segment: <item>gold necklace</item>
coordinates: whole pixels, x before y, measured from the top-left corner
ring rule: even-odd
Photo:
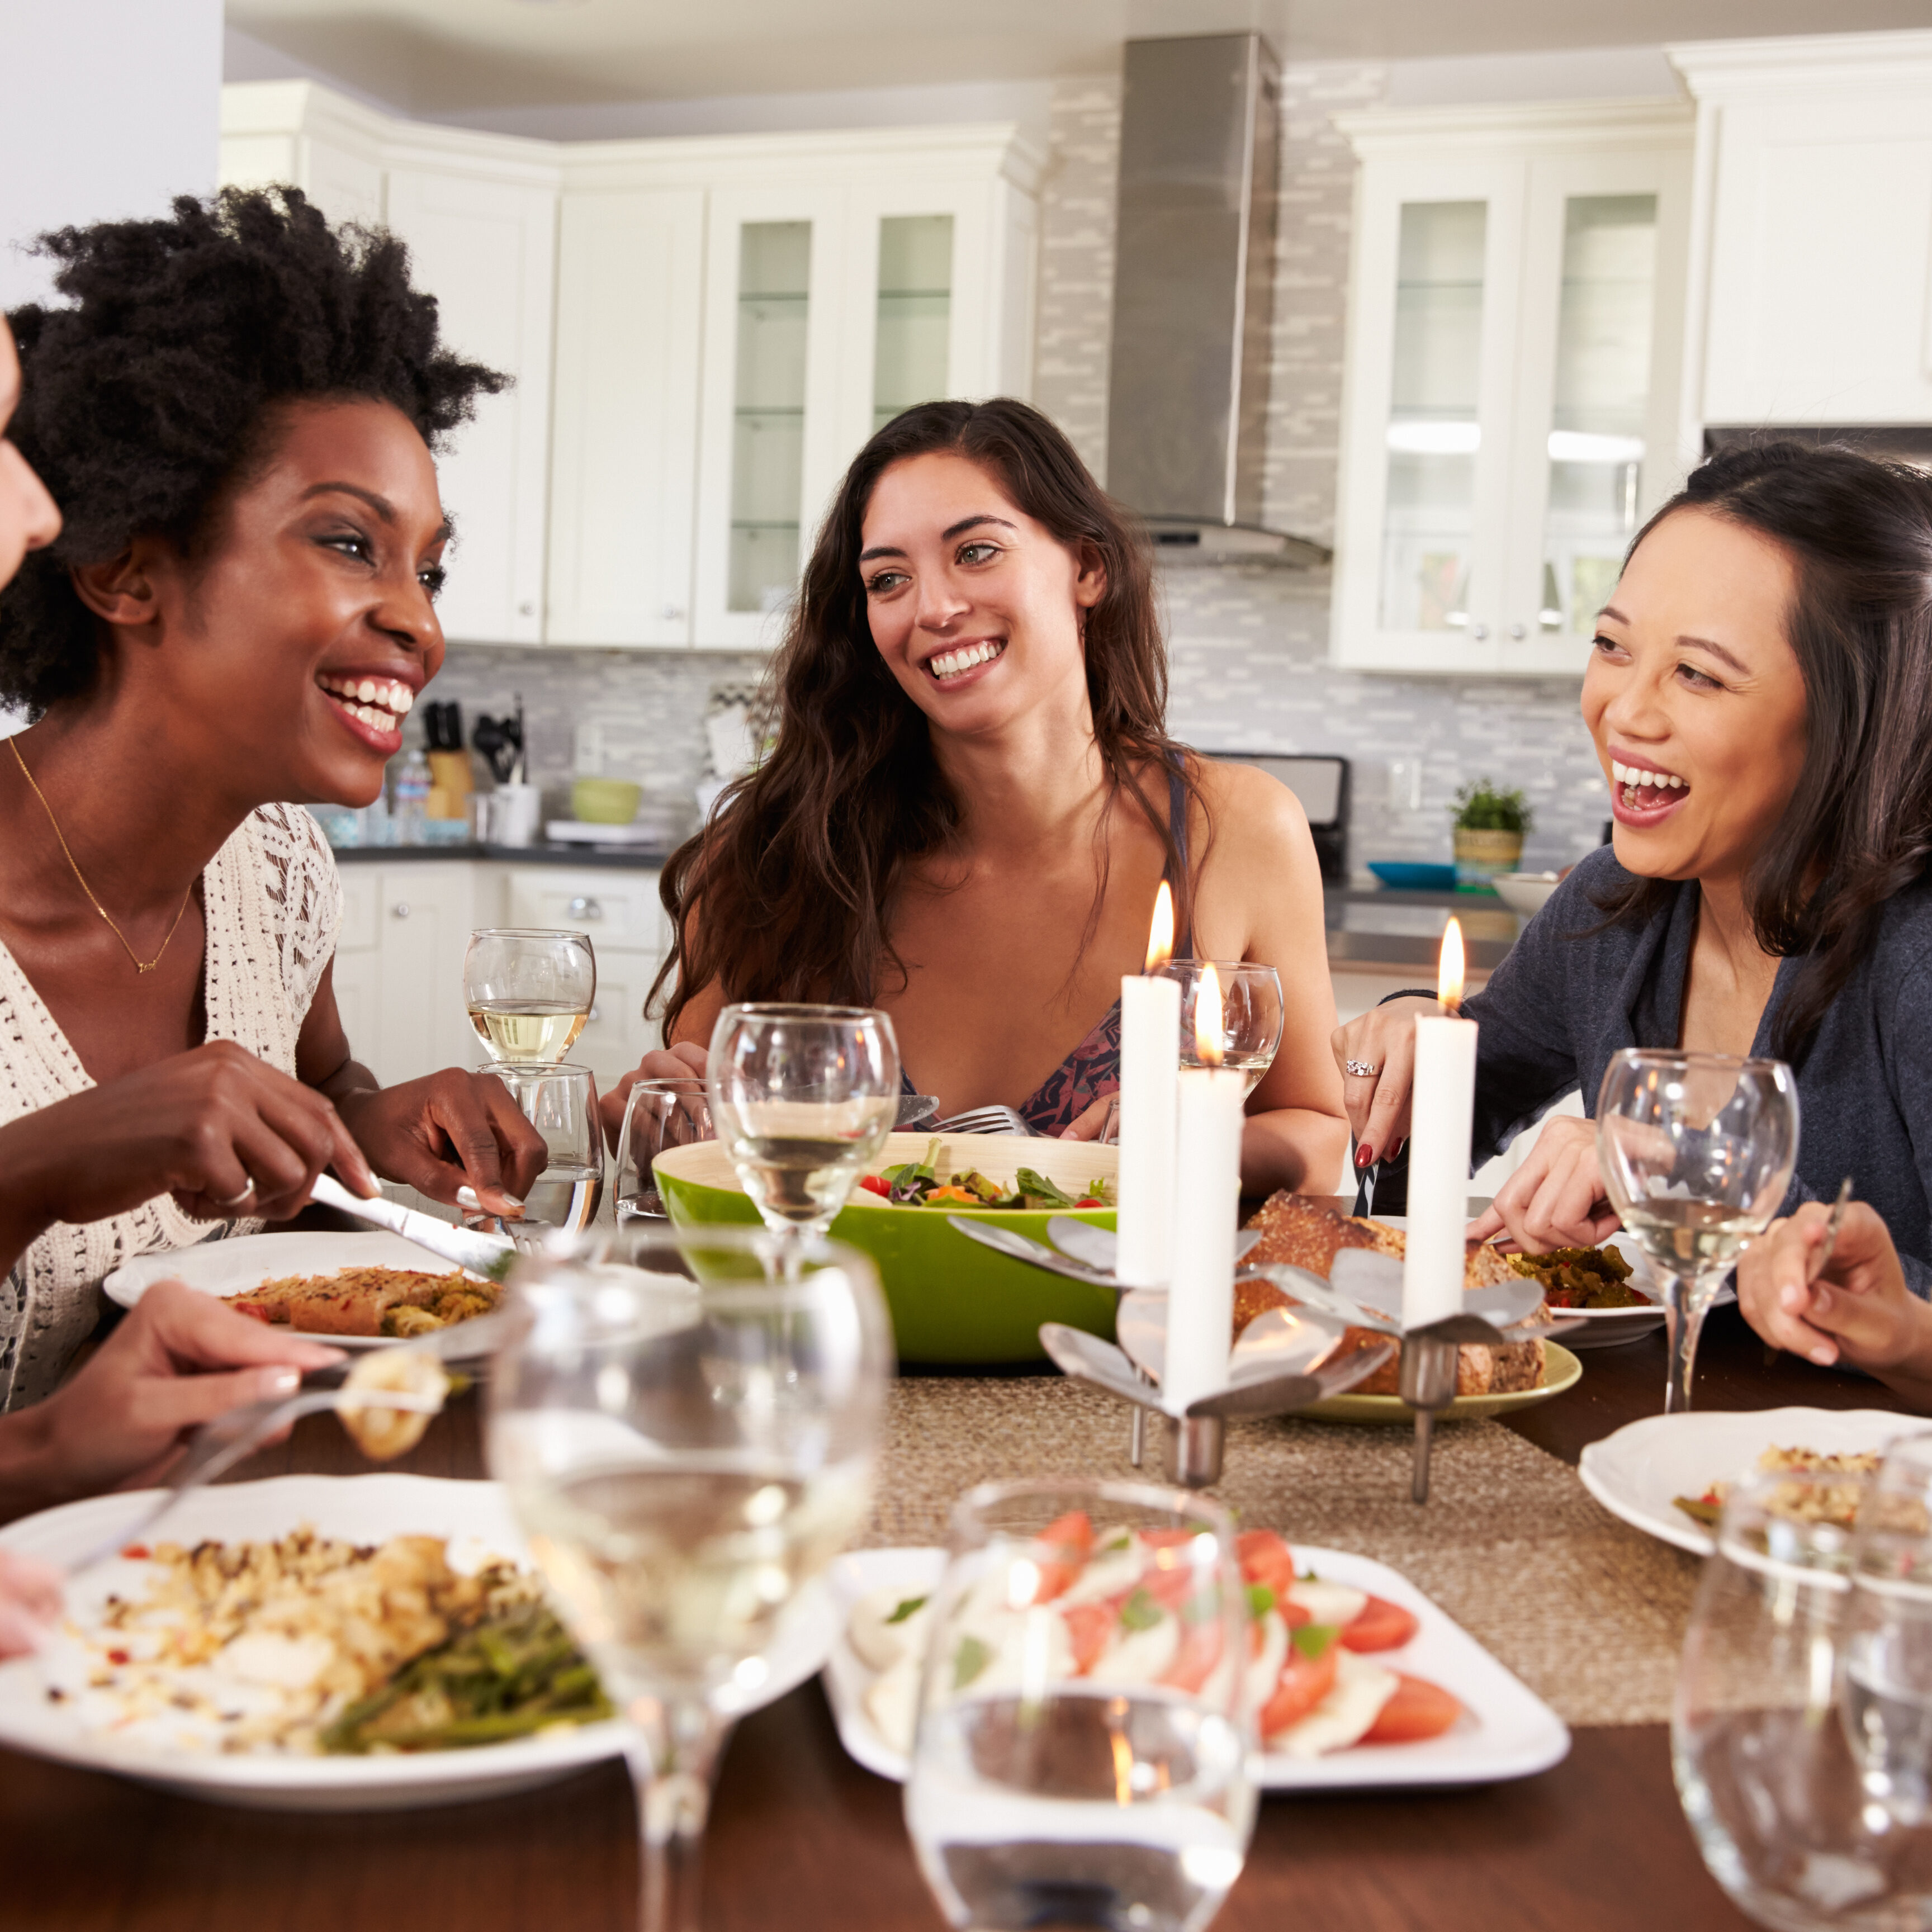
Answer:
[[[151,961],[142,962],[123,932],[92,891],[74,857],[49,802],[27,767],[14,738],[7,740],[23,776],[41,804],[62,850],[84,894],[121,944],[140,974],[144,975],[154,970],[159,964],[182,920],[194,887],[192,880],[159,950]]]

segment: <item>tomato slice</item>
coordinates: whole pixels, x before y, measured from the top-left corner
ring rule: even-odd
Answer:
[[[860,1177],[858,1184],[861,1188],[883,1197],[889,1197],[890,1190],[889,1184],[880,1174],[868,1174]]]
[[[1338,1646],[1330,1643],[1319,1657],[1311,1658],[1292,1645],[1276,1688],[1259,1714],[1259,1728],[1263,1738],[1270,1737],[1307,1716],[1334,1688],[1339,1666]]]
[[[1246,1582],[1262,1585],[1273,1591],[1277,1607],[1287,1611],[1295,1575],[1292,1549],[1280,1535],[1273,1531],[1260,1530],[1243,1532],[1237,1539],[1237,1552]],[[1290,1623],[1307,1621],[1306,1616],[1289,1618]]]
[[[1087,1602],[1068,1606],[1063,1612],[1066,1627],[1076,1675],[1084,1676],[1090,1672],[1104,1651],[1118,1615],[1116,1607],[1106,1602]]]
[[[1198,1532],[1181,1528],[1176,1527],[1166,1528],[1144,1528],[1137,1532],[1140,1541],[1150,1547],[1162,1548],[1180,1546],[1192,1541]]]
[[[1045,1604],[1063,1594],[1075,1582],[1090,1552],[1094,1535],[1090,1520],[1083,1510],[1069,1511],[1044,1528],[1035,1540],[1036,1558],[1040,1574],[1033,1601]]]
[[[1342,1628],[1340,1641],[1346,1648],[1359,1653],[1380,1652],[1396,1648],[1406,1643],[1416,1634],[1419,1622],[1412,1612],[1390,1602],[1371,1595],[1358,1616]]]
[[[1462,1706],[1452,1694],[1429,1681],[1400,1674],[1396,1690],[1360,1742],[1364,1744],[1392,1744],[1417,1742],[1439,1736],[1451,1727],[1462,1713]]]
[[[1196,1624],[1184,1624],[1181,1640],[1173,1660],[1158,1682],[1190,1693],[1199,1690],[1221,1660],[1224,1646],[1222,1626],[1219,1617],[1210,1617]]]

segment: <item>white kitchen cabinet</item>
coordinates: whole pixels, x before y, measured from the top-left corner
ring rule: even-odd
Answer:
[[[223,186],[256,187],[286,184],[298,186],[330,220],[380,225],[385,213],[381,142],[390,124],[386,118],[339,95],[304,81],[230,84],[222,90],[219,179]]]
[[[1692,286],[1700,298],[1690,317],[1688,428],[1722,425],[1903,424],[1932,422],[1932,32],[1727,40],[1666,50],[1697,102],[1696,206]]]
[[[1679,361],[1690,209],[1690,115],[1670,101],[1400,111],[1339,117],[1362,163],[1357,194],[1331,638],[1334,662],[1360,670],[1543,675],[1582,669],[1594,614],[1641,520],[1677,486]]]

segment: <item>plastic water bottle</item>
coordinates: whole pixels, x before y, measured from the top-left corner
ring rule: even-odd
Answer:
[[[394,777],[394,809],[397,824],[396,843],[415,846],[428,842],[425,826],[428,796],[431,788],[432,776],[426,756],[420,748],[412,748],[405,755]]]

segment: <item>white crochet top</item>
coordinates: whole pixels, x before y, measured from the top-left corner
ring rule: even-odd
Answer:
[[[203,980],[207,1040],[228,1039],[292,1076],[298,1034],[324,969],[332,956],[341,918],[342,893],[332,855],[316,820],[301,806],[268,805],[253,813],[219,850],[201,878],[206,937]],[[98,1283],[113,1269],[135,1256],[260,1230],[260,1221],[197,1222],[164,1194],[119,1216],[82,1226],[56,1223],[35,1241],[0,1287],[0,1407],[19,1407],[48,1394],[100,1313]],[[0,942],[0,1121],[10,1120],[91,1088],[94,1083],[4,944]]]

